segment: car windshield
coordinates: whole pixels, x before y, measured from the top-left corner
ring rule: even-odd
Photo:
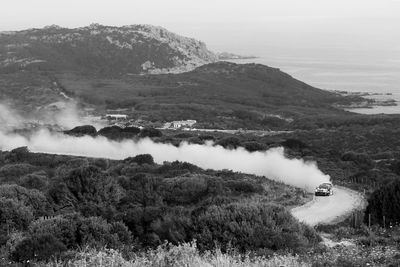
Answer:
[[[326,189],[327,189],[331,186],[328,184],[323,184],[319,186],[319,188]]]

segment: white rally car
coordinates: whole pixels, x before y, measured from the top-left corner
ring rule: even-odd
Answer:
[[[315,190],[315,196],[329,196],[333,194],[333,185],[330,183],[322,183],[322,184],[318,186]]]

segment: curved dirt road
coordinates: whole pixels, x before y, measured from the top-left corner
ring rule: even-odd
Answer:
[[[319,224],[325,224],[336,223],[343,219],[354,210],[359,209],[364,207],[365,201],[362,195],[357,192],[344,187],[335,186],[333,195],[328,197],[322,196],[314,197],[314,199],[302,206],[296,207],[291,210],[292,215],[300,221],[312,226]]]

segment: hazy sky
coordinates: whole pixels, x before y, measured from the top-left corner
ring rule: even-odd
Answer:
[[[400,43],[400,0],[114,0],[110,1],[96,0],[1,0],[0,17],[0,31],[17,30],[55,24],[67,27],[80,27],[95,22],[108,25],[125,25],[141,23],[159,25],[177,33],[205,41],[211,49],[219,51],[225,50],[244,51],[258,51],[266,45],[271,47],[286,45],[293,48],[294,44],[306,48],[309,44],[345,46],[347,42],[354,42],[359,46],[394,47]]]

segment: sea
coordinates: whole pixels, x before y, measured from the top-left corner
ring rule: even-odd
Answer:
[[[361,52],[356,50],[350,51],[340,51],[337,53],[289,53],[285,54],[280,50],[276,53],[266,53],[251,59],[237,59],[231,61],[237,63],[257,63],[277,68],[289,74],[293,77],[321,89],[343,91],[357,93],[369,93],[371,98],[381,100],[387,100],[392,99],[396,101],[397,106],[375,106],[372,108],[359,108],[351,109],[352,112],[367,114],[400,114],[400,50],[396,49],[387,53],[368,53],[368,51]]]

